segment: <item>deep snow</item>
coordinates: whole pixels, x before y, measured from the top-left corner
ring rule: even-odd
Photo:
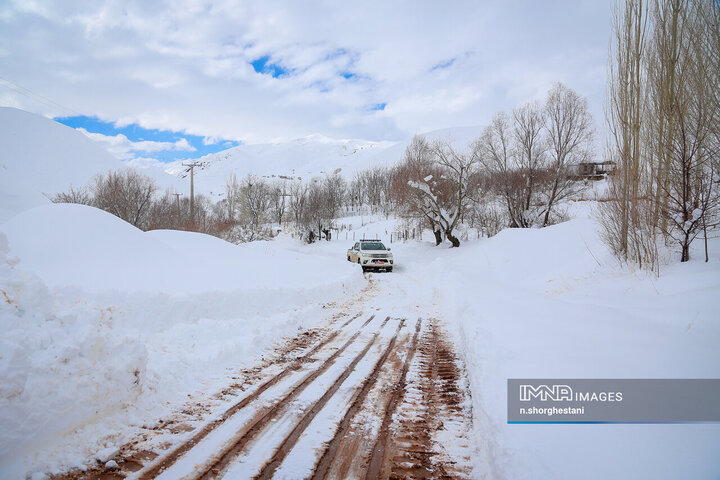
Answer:
[[[228,371],[253,364],[257,357],[282,338],[294,336],[302,326],[311,326],[326,314],[321,303],[340,297],[362,282],[362,275],[352,266],[288,238],[236,246],[206,235],[172,231],[142,232],[107,213],[87,206],[51,204],[25,211],[0,226],[0,331],[0,408],[0,476],[4,478],[19,478],[34,471],[53,471],[85,463],[103,449],[119,446],[144,423],[152,423],[187,400],[188,394],[213,393],[228,381]]]

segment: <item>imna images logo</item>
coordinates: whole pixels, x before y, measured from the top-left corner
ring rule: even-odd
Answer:
[[[546,385],[542,384],[537,386],[529,385],[520,385],[520,401],[530,401],[534,399],[538,399],[541,401],[561,401],[565,400],[569,401],[573,401],[573,391],[571,387],[567,385]]]

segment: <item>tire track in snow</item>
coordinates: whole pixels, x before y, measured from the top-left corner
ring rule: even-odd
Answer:
[[[279,447],[275,454],[255,478],[259,480],[266,480],[271,478],[275,470],[282,462],[289,452],[295,445],[300,436],[321,409],[325,407],[328,401],[345,381],[378,338],[381,331],[377,331],[361,353],[357,355],[353,361],[342,374],[314,405],[313,405]],[[356,394],[357,396],[350,408],[351,412],[356,403],[358,404],[355,410],[359,409],[359,404],[365,396],[374,382],[376,375],[387,359],[395,345],[399,331],[405,323],[405,318],[398,323],[396,331],[381,357],[376,363],[375,367]],[[349,412],[348,423],[353,414]],[[340,422],[342,428],[344,420]]]
[[[309,351],[291,363],[277,375],[269,379],[248,395],[225,411],[221,416],[207,424],[189,439],[151,465],[146,469],[141,470],[137,475],[137,480],[150,480],[155,478],[174,464],[179,458],[183,456],[226,421],[258,398],[262,393],[278,383],[290,374],[298,370],[302,364],[309,362],[314,355],[340,335],[349,324],[361,315],[357,314],[346,321],[339,330],[334,331],[318,343]],[[364,328],[374,319],[375,315],[371,315],[361,326],[360,330]],[[354,341],[360,333],[358,330],[345,345],[345,347]],[[330,358],[335,359],[339,354],[339,350]],[[331,359],[327,359],[323,366],[328,366]]]
[[[398,383],[395,387],[388,402],[380,429],[371,454],[366,472],[365,479],[370,480],[380,478],[382,468],[385,461],[385,454],[390,435],[390,426],[392,422],[392,416],[403,397],[407,386],[407,375],[410,365],[414,359],[415,354],[417,347],[418,337],[421,327],[421,320],[418,319],[410,348],[403,366],[400,378]]]
[[[324,479],[334,474],[333,478],[337,478],[339,474],[343,477],[349,476],[350,463],[352,459],[347,457],[358,455],[358,438],[354,438],[350,434],[353,422],[356,422],[358,413],[363,409],[371,391],[376,385],[379,379],[385,382],[392,382],[392,376],[380,377],[382,369],[394,346],[395,337],[393,343],[365,381],[353,398],[350,407],[341,421],[334,436],[323,453],[313,472],[311,479],[316,480]],[[392,386],[393,398],[404,390],[405,377],[409,363],[412,362],[422,321],[417,319],[415,331],[409,345],[399,344],[395,350],[396,356],[404,346],[407,350],[400,379]]]
[[[367,478],[418,479],[463,479],[469,477],[469,456],[470,443],[468,436],[471,429],[471,415],[462,407],[467,394],[460,383],[461,371],[451,344],[445,337],[435,319],[431,319],[421,339],[418,349],[416,375],[407,382],[405,393],[397,409],[396,419],[389,435],[383,461],[378,471],[368,472]],[[448,452],[448,446],[456,451]]]
[[[217,478],[220,474],[230,463],[236,457],[242,452],[245,447],[269,422],[283,411],[289,403],[332,365],[335,361],[362,333],[362,329],[368,325],[374,316],[367,320],[355,334],[337,350],[318,368],[310,372],[306,377],[271,408],[265,412],[260,411],[262,415],[254,419],[244,432],[231,442],[228,446],[218,453],[210,463],[204,466],[194,478],[199,479]],[[380,331],[391,318],[387,317],[382,323],[379,329]],[[371,342],[366,348],[370,347],[379,333],[375,333]]]
[[[468,478],[471,474],[468,466],[470,411],[463,406],[468,394],[462,382],[462,369],[438,321],[417,319],[414,332],[403,329],[406,320],[397,317],[398,325],[387,325],[390,319],[361,318],[359,313],[337,321],[337,330],[315,340],[305,332],[292,341],[296,347],[284,349],[279,362],[253,369],[265,374],[256,377],[265,381],[163,457],[159,457],[139,471],[95,469],[92,475],[68,476],[62,478],[104,478],[172,479],[247,478],[298,478],[327,479],[364,478],[368,479],[447,478]],[[293,358],[292,351],[298,351],[300,356]],[[138,468],[145,462],[135,462]]]

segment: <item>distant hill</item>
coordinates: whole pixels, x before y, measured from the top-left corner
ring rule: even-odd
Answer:
[[[195,190],[213,197],[221,196],[224,191],[226,181],[233,172],[239,179],[249,173],[268,178],[282,177],[307,179],[316,176],[337,171],[349,179],[359,170],[376,165],[384,165],[389,166],[400,160],[410,139],[398,142],[377,142],[353,139],[333,139],[320,135],[313,135],[286,142],[241,145],[227,150],[205,156],[197,160],[201,165],[195,170]],[[425,134],[429,139],[448,138],[460,149],[480,135],[482,127],[461,127],[433,131]],[[182,177],[187,176],[187,168],[179,161],[168,164],[166,171]]]

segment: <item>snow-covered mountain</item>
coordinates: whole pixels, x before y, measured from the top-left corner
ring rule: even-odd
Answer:
[[[313,135],[306,137],[284,142],[242,145],[202,157],[196,161],[201,164],[195,171],[195,191],[215,197],[222,196],[226,181],[233,172],[239,179],[250,173],[267,178],[286,177],[307,179],[327,173],[339,172],[349,180],[356,171],[379,165],[389,166],[400,160],[407,145],[411,138],[396,142],[377,142],[354,139],[334,139],[319,135]],[[458,127],[423,133],[428,139],[445,138],[451,140],[458,148],[462,148],[481,134],[481,127]],[[187,175],[186,161],[169,163],[165,171],[183,177]]]
[[[66,190],[71,186],[76,188],[86,186],[95,175],[128,165],[114,157],[100,145],[76,130],[43,117],[13,108],[0,107],[0,223],[26,209],[49,202],[47,196]],[[195,171],[195,191],[218,199],[222,197],[227,179],[234,172],[239,179],[250,173],[263,177],[289,177],[306,179],[337,171],[349,179],[359,170],[378,165],[391,165],[400,160],[411,137],[395,142],[378,142],[355,139],[334,139],[320,135],[313,135],[299,139],[259,144],[246,144],[196,159],[201,164]],[[152,177],[162,189],[168,188],[178,192],[189,193],[186,160],[137,168]],[[428,139],[448,138],[460,149],[480,135],[481,127],[457,127],[424,133]]]
[[[279,177],[308,178],[337,171],[349,177],[356,171],[368,167],[376,161],[382,161],[377,157],[396,144],[392,142],[378,142],[348,139],[333,139],[320,135],[313,135],[289,141],[243,145],[205,156],[197,160],[201,165],[195,171],[195,190],[212,196],[222,193],[227,180],[233,172],[240,178],[250,173],[264,177]],[[188,161],[178,161],[168,164],[166,172],[185,177],[187,168],[183,164]]]

